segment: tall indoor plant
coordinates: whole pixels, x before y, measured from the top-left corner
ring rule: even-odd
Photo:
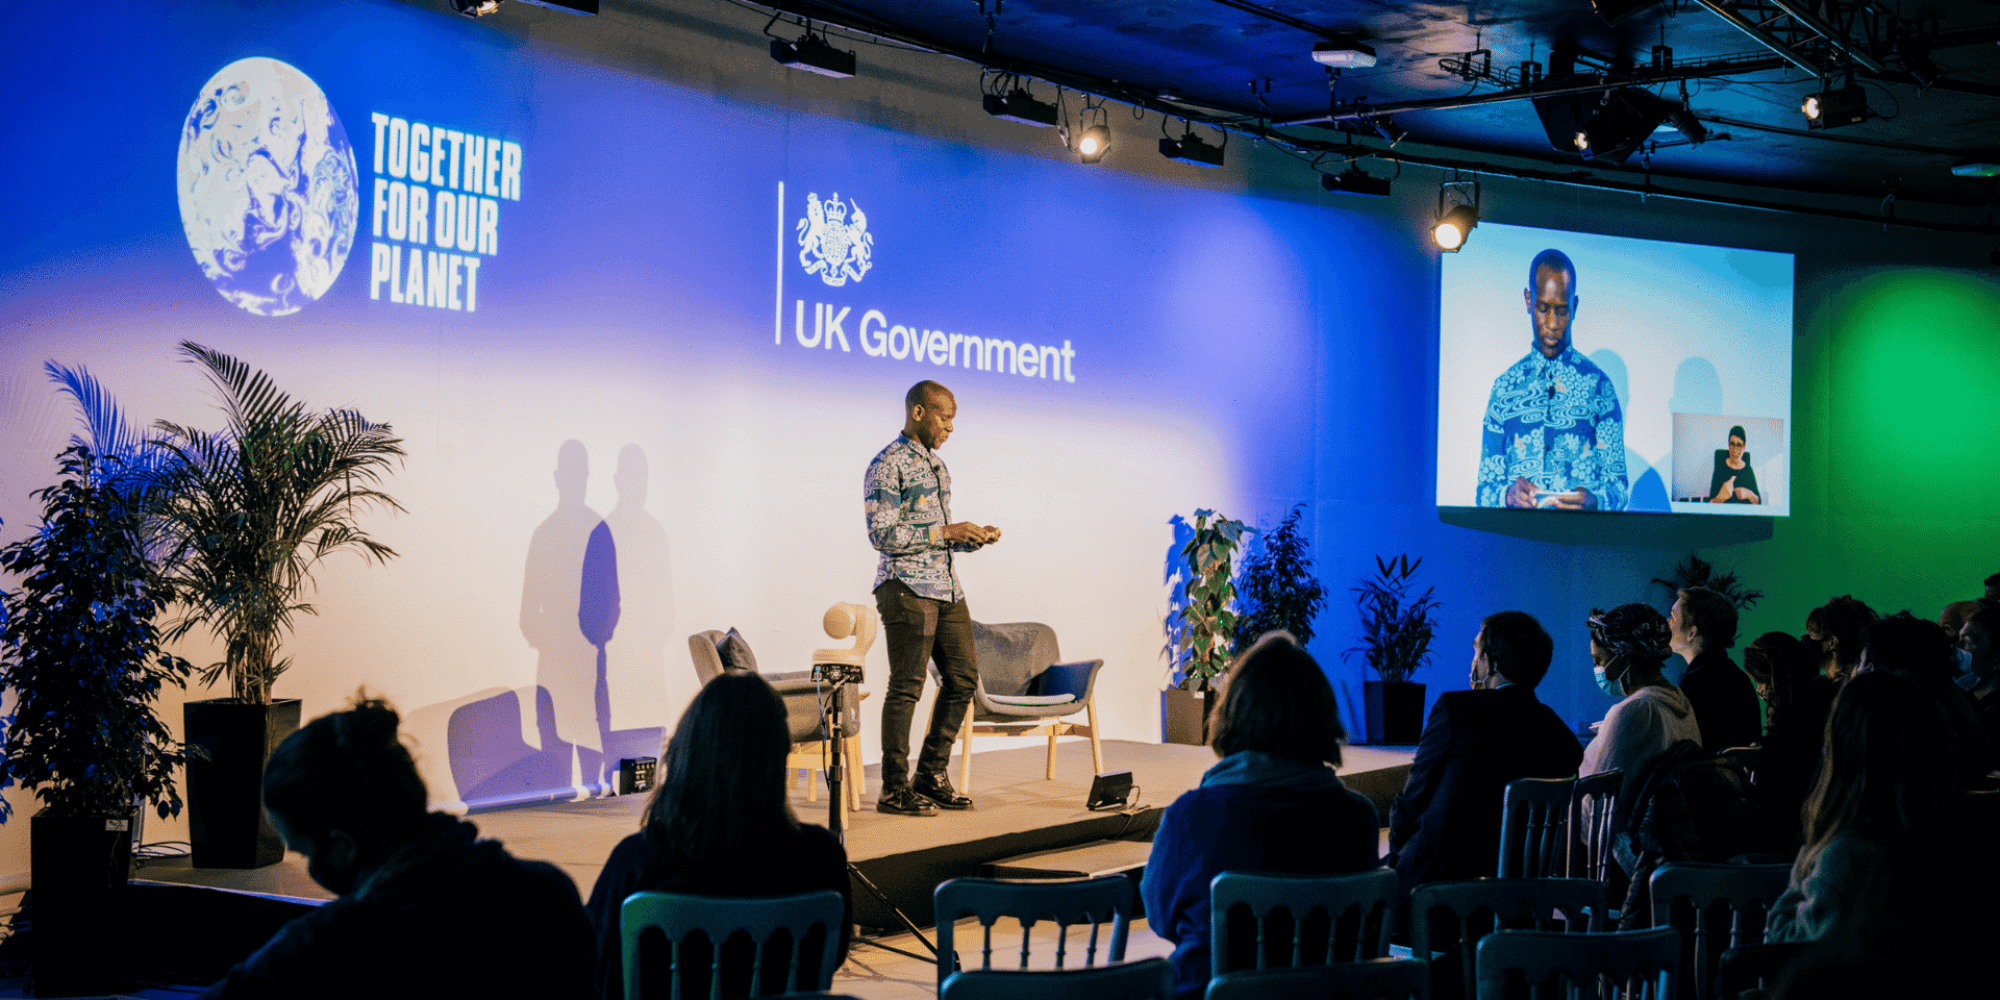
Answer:
[[[1408,680],[1413,672],[1427,663],[1435,626],[1433,613],[1439,604],[1431,587],[1412,599],[1413,578],[1423,559],[1412,560],[1405,554],[1392,560],[1376,556],[1377,571],[1353,589],[1362,628],[1362,643],[1343,652],[1343,660],[1362,652],[1365,662],[1379,673],[1381,680],[1364,682],[1367,734],[1369,743],[1414,744],[1421,737],[1425,686]]]
[[[43,807],[31,818],[31,883],[34,889],[35,985],[40,996],[115,990],[124,908],[121,899],[129,874],[137,802],[150,802],[162,818],[178,815],[182,804],[172,774],[187,756],[159,716],[155,703],[167,686],[183,687],[192,669],[186,661],[163,651],[157,619],[169,601],[169,584],[148,550],[150,514],[158,495],[148,470],[150,453],[87,373],[51,365],[47,369],[79,401],[92,435],[61,452],[57,482],[33,494],[42,504],[42,521],[31,536],[0,549],[0,570],[20,576],[19,585],[0,596],[0,684],[14,693],[0,758],[0,776],[33,792]]]
[[[1214,680],[1228,668],[1237,624],[1232,564],[1245,532],[1255,531],[1243,523],[1204,509],[1196,511],[1193,530],[1182,547],[1176,573],[1182,577],[1181,600],[1168,617],[1169,645],[1177,685],[1163,694],[1163,728],[1168,742],[1204,744],[1209,692]]]
[[[256,791],[264,760],[273,747],[299,725],[297,700],[272,701],[272,684],[290,663],[278,653],[296,615],[317,613],[308,600],[315,567],[327,556],[347,550],[381,563],[396,553],[367,534],[360,517],[372,508],[403,509],[378,485],[404,450],[390,428],[348,408],[314,411],[277,389],[269,376],[228,355],[189,341],[179,345],[184,359],[203,368],[228,420],[223,430],[213,432],[161,421],[166,499],[161,511],[180,614],[168,633],[175,638],[203,625],[224,643],[224,658],[200,671],[204,685],[228,679],[229,697],[187,703],[186,738],[208,753],[189,768],[190,829],[195,865],[206,867],[255,867],[282,858],[283,843],[262,818]]]
[[[1237,578],[1236,593],[1240,610],[1235,629],[1235,648],[1242,650],[1266,632],[1280,629],[1291,633],[1303,647],[1310,642],[1314,631],[1314,623],[1325,604],[1325,588],[1315,575],[1307,541],[1298,528],[1304,505],[1297,505],[1246,557]]]

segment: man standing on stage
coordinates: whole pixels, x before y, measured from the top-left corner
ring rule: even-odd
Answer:
[[[913,386],[905,396],[906,421],[900,436],[873,459],[865,475],[864,496],[870,542],[881,553],[874,591],[886,639],[891,673],[882,713],[883,749],[880,812],[908,815],[934,815],[937,808],[969,809],[973,801],[953,790],[946,773],[950,752],[972,698],[977,677],[971,618],[953,567],[953,552],[970,552],[1000,539],[998,528],[950,520],[950,474],[936,452],[952,433],[957,404],[950,390],[928,379]],[[909,729],[924,686],[926,664],[935,657],[942,682],[913,778],[908,762]]]

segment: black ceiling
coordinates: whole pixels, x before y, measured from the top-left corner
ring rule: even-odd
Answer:
[[[1540,160],[1548,172],[1578,171],[1633,185],[1691,178],[1761,186],[1775,202],[1826,192],[1952,206],[1932,215],[1968,225],[1984,224],[1996,180],[1952,176],[1953,164],[2000,157],[2000,4],[1993,0],[1918,0],[1890,3],[1849,0],[1667,0],[1611,26],[1584,0],[1498,0],[1487,4],[1392,3],[1375,0],[777,0],[790,16],[770,33],[797,37],[797,16],[832,24],[837,46],[845,28],[917,44],[1020,73],[1037,97],[1053,100],[1056,82],[1251,132],[1268,128],[1310,152],[1386,149],[1361,113],[1388,109],[1410,139],[1393,156],[1417,149],[1469,161],[1499,156]],[[1637,86],[1679,103],[1685,79],[1686,104],[1712,133],[1698,146],[1665,129],[1621,165],[1553,149],[1521,78],[1528,62],[1538,63],[1540,92],[1560,83]],[[1853,71],[1874,117],[1849,127],[1809,132],[1798,105],[1822,81],[1797,62],[1829,72],[1836,87]],[[1328,73],[1309,57],[1314,42],[1351,37],[1377,49],[1377,66],[1343,71],[1330,98]],[[1919,86],[1910,71],[1926,54],[1942,75],[1929,89]],[[1763,25],[1762,34],[1791,51],[1791,61],[1724,15]],[[1671,48],[1670,71],[1657,69],[1655,46]],[[1332,110],[1347,124],[1309,123]],[[1557,77],[1564,60],[1581,76]],[[1811,19],[1831,29],[1827,34],[1806,30]],[[1321,168],[1336,169],[1344,156],[1334,155]]]

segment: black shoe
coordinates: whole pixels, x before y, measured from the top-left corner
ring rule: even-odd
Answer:
[[[933,776],[919,774],[913,781],[913,790],[916,795],[933,803],[939,807],[950,810],[966,810],[973,808],[973,800],[956,792],[947,778],[941,775]]]
[[[878,800],[876,809],[880,812],[900,815],[923,816],[935,816],[937,808],[932,801],[918,794],[908,787],[894,791],[885,791]]]

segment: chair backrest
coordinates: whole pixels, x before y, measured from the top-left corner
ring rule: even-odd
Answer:
[[[1650,930],[1583,934],[1519,930],[1501,930],[1482,939],[1476,952],[1478,1000],[1500,1000],[1508,995],[1510,979],[1525,979],[1530,997],[1573,996],[1571,986],[1581,987],[1582,994],[1607,995],[1606,989],[1591,990],[1589,986],[1603,978],[1626,1000],[1669,1000],[1673,995],[1680,948],[1680,933],[1670,927]]]
[[[1476,992],[1476,972],[1471,956],[1479,940],[1500,928],[1547,930],[1559,929],[1572,933],[1604,930],[1609,902],[1609,889],[1602,881],[1579,878],[1485,879],[1428,883],[1413,889],[1408,906],[1412,953],[1427,963],[1456,946],[1463,945],[1453,966],[1462,979],[1463,996],[1470,999]],[[1433,969],[1433,975],[1447,975],[1454,969],[1441,965]]]
[[[1241,970],[1210,979],[1204,1000],[1322,1000],[1336,996],[1353,1000],[1427,1000],[1430,994],[1430,973],[1427,963],[1411,959],[1380,958],[1318,966],[1279,969]]]
[[[1312,965],[1386,957],[1400,888],[1393,869],[1383,869],[1343,875],[1300,875],[1223,872],[1211,881],[1210,892],[1212,976],[1219,976],[1237,969]],[[1239,939],[1245,928],[1237,913],[1245,909],[1254,928],[1249,941]],[[1243,965],[1246,951],[1255,956]]]
[[[1789,885],[1790,864],[1755,865],[1682,862],[1670,862],[1656,869],[1650,880],[1654,927],[1675,927],[1684,933],[1681,995],[1692,1000],[1703,1000],[1716,994],[1714,981],[1722,952],[1763,943],[1767,912]]]
[[[620,919],[625,1000],[664,995],[679,1000],[684,996],[684,979],[702,980],[703,976],[688,974],[705,966],[707,995],[710,1000],[721,997],[726,977],[736,986],[747,982],[749,996],[829,989],[835,968],[845,905],[839,893],[824,891],[784,897],[730,898],[659,892],[636,892],[623,900]],[[656,983],[661,974],[656,959],[663,944],[666,957],[665,990]],[[764,989],[780,968],[784,979],[775,989]]]
[[[969,970],[953,974],[940,988],[940,1000],[1171,1000],[1175,986],[1172,963],[1163,957],[1144,960],[1077,969]]]
[[[1028,695],[1035,678],[1050,666],[1062,661],[1055,630],[1048,625],[1030,622],[991,624],[975,622],[973,626],[975,653],[979,666],[978,691],[982,693],[1012,696]]]
[[[1096,965],[1104,924],[1110,923],[1109,941],[1104,943],[1104,962],[1123,962],[1130,921],[1139,904],[1131,881],[1121,874],[1095,878],[1048,880],[1012,880],[968,877],[948,880],[937,887],[934,894],[934,913],[938,950],[938,980],[940,988],[962,965],[955,947],[955,922],[969,917],[976,918],[981,926],[980,969],[992,968],[994,923],[1003,917],[1021,923],[1020,968],[1029,968],[1034,923],[1047,921],[1056,925],[1054,959],[1057,969],[1066,967],[1070,954],[1068,936],[1071,926],[1089,924],[1082,966]]]
[[[1576,779],[1571,799],[1570,818],[1572,852],[1567,870],[1570,877],[1606,880],[1611,852],[1611,822],[1623,777],[1623,771],[1615,769]]]
[[[1508,783],[1504,794],[1500,850],[1496,874],[1501,877],[1553,877],[1562,875],[1566,869],[1570,802],[1575,779],[1521,778]]]

